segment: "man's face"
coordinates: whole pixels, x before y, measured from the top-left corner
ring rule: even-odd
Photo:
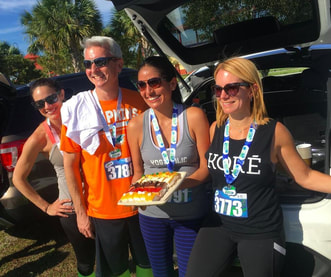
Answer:
[[[111,89],[118,86],[118,76],[122,69],[123,63],[123,59],[113,59],[106,62],[104,66],[99,67],[93,62],[90,68],[86,68],[86,74],[90,81],[95,85],[96,89],[102,89],[104,90]],[[111,57],[110,53],[105,48],[98,46],[90,46],[92,47],[86,48],[84,60],[94,60],[98,58],[105,57]]]

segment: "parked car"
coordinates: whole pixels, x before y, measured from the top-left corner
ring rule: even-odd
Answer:
[[[118,11],[124,9],[136,27],[153,45],[160,55],[170,56],[183,65],[188,72],[193,72],[180,84],[182,103],[200,105],[206,112],[210,122],[215,121],[215,115],[212,93],[210,87],[213,82],[213,71],[218,61],[231,56],[242,56],[254,61],[263,77],[264,97],[269,115],[285,124],[291,132],[296,143],[305,142],[312,144],[313,152],[313,168],[330,175],[331,87],[331,26],[330,1],[318,0],[267,1],[253,0],[240,1],[226,0],[152,0],[111,0]],[[286,263],[284,276],[331,276],[331,195],[305,190],[298,186],[279,166],[277,172],[277,188],[282,205],[287,245]],[[235,276],[230,273],[225,276]]]
[[[0,149],[0,227],[9,227],[15,224],[28,222],[46,215],[36,207],[21,194],[12,183],[12,174],[23,147],[25,141],[35,129],[44,119],[39,112],[32,107],[31,102],[31,98],[28,85],[21,86],[16,88],[4,83],[0,81],[0,111],[1,115],[0,120],[0,136],[1,140]],[[53,167],[47,159],[40,153],[36,162],[32,169],[28,179],[31,185],[37,190],[39,194],[50,202],[54,201],[58,197],[57,180]],[[69,74],[53,77],[65,91],[66,100],[78,92],[94,88],[93,84],[89,81],[84,72],[79,73]],[[136,90],[135,84],[137,80],[137,71],[133,69],[124,68],[119,76],[119,80],[120,86]]]

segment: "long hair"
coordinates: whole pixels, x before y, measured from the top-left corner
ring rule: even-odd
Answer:
[[[226,71],[236,76],[246,82],[250,84],[256,84],[257,90],[252,86],[250,87],[253,96],[250,109],[252,118],[257,124],[262,125],[266,124],[269,120],[264,102],[263,95],[263,89],[261,79],[258,71],[254,63],[247,59],[236,57],[232,57],[220,63],[216,68],[214,72],[214,80],[220,70]],[[224,124],[228,116],[222,109],[218,101],[216,101],[216,118],[217,126],[219,127]]]
[[[140,66],[138,72],[141,68],[145,66],[150,66],[156,68],[160,74],[160,76],[168,82],[169,82],[174,78],[176,78],[176,70],[169,60],[167,58],[159,56],[151,56],[147,58],[146,58],[142,64]],[[175,89],[172,93],[172,100],[177,103],[181,103],[181,96],[179,88],[177,83],[177,85]]]

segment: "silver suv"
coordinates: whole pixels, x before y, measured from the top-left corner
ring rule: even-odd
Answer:
[[[140,32],[151,42],[160,55],[165,55],[176,59],[189,72],[193,72],[180,84],[182,101],[189,105],[199,105],[205,110],[210,121],[215,121],[215,114],[210,86],[213,82],[213,71],[218,61],[227,57],[240,55],[253,60],[258,67],[263,78],[264,97],[269,115],[285,124],[291,132],[297,144],[305,142],[311,144],[313,153],[312,168],[330,174],[331,86],[331,22],[330,1],[322,0],[301,0],[281,1],[247,0],[243,1],[225,0],[133,0],[129,1],[113,0],[114,6],[119,10],[124,9]],[[278,168],[278,180],[277,187],[283,210],[287,245],[286,268],[284,276],[331,276],[331,195],[305,190],[298,186],[282,169]],[[225,276],[235,276],[230,273]]]

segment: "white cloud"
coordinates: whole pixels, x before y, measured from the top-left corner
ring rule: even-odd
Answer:
[[[0,0],[0,11],[6,11],[15,10],[23,8],[28,10],[37,4],[37,0]],[[93,0],[95,3],[101,14],[108,13],[110,13],[110,9],[114,7],[111,1],[103,0]]]
[[[29,9],[38,2],[35,0],[0,0],[0,11],[8,11],[20,9]]]
[[[5,34],[13,33],[17,32],[21,32],[22,31],[22,27],[18,26],[17,27],[7,28],[1,28],[0,31],[0,35]]]

